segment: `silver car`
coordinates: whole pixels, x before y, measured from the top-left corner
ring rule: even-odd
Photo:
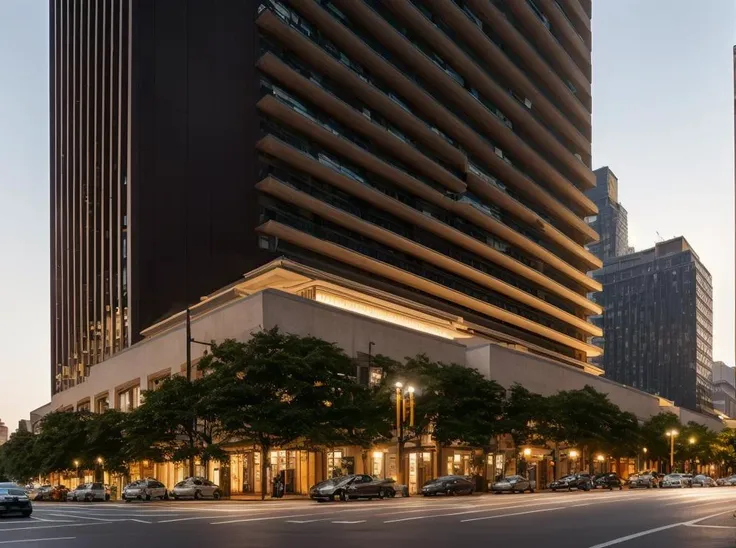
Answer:
[[[716,483],[714,479],[708,476],[704,475],[697,475],[693,478],[692,485],[694,487],[716,487]]]
[[[500,481],[494,482],[491,486],[491,491],[494,493],[502,493],[506,492],[513,493],[517,492],[522,493],[527,490],[531,493],[533,493],[536,486],[535,482],[518,475],[513,475],[502,478]]]
[[[661,488],[682,488],[688,486],[688,479],[684,478],[682,474],[674,473],[665,476],[661,484]]]
[[[196,500],[203,498],[212,498],[218,501],[221,497],[222,493],[219,486],[204,478],[198,477],[190,477],[176,484],[171,493],[174,499],[187,498],[192,498]]]
[[[148,478],[133,482],[125,487],[123,491],[123,499],[127,502],[134,500],[145,500],[149,501],[155,499],[168,500],[169,496],[165,485],[153,478]]]
[[[81,484],[75,489],[67,493],[67,501],[83,502],[104,501],[110,500],[110,497],[104,484],[102,483],[95,482],[93,483],[89,483]]]

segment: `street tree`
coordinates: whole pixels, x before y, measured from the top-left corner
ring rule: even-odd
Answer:
[[[211,353],[199,363],[208,387],[205,407],[210,415],[220,420],[228,441],[247,441],[256,445],[261,452],[261,487],[262,499],[266,494],[270,451],[276,447],[286,447],[294,444],[329,445],[350,435],[345,416],[349,409],[353,420],[360,421],[351,407],[355,402],[354,397],[362,388],[355,381],[355,364],[335,345],[314,337],[304,337],[284,333],[275,328],[255,333],[247,342],[228,340],[213,346]]]
[[[647,447],[647,454],[649,459],[656,460],[660,463],[663,460],[668,462],[670,453],[670,441],[665,432],[675,429],[682,432],[683,427],[678,418],[675,414],[668,412],[662,412],[645,421],[640,430],[641,434],[640,438],[642,447]],[[658,470],[662,465],[658,464]]]
[[[9,439],[4,445],[0,446],[0,477],[0,481],[8,481],[12,480],[22,484],[28,483],[34,478],[38,476],[39,468],[37,454],[34,450],[35,442],[35,436],[24,428],[12,434]]]
[[[164,380],[155,390],[148,390],[143,393],[143,403],[131,413],[127,426],[127,434],[132,440],[138,458],[150,456],[154,460],[161,460],[162,457],[175,462],[189,462],[189,476],[194,476],[195,459],[199,459],[206,464],[210,459],[219,460],[225,456],[218,444],[220,436],[220,422],[205,409],[206,380],[201,378],[190,380],[182,376],[175,376]],[[146,450],[145,446],[152,447],[150,451]]]
[[[89,452],[87,444],[87,424],[91,418],[91,413],[87,412],[61,411],[55,411],[44,416],[40,423],[40,432],[36,438],[34,446],[34,458],[38,459],[38,472],[43,475],[55,472],[62,472],[76,468],[75,461],[79,463],[79,469],[93,469],[96,465],[95,461],[96,456]]]
[[[100,459],[107,470],[111,472],[124,473],[128,471],[128,463],[133,460],[127,450],[129,444],[126,436],[126,432],[129,416],[121,411],[111,409],[103,413],[91,413],[85,424],[86,432],[86,440],[85,453],[95,459]]]

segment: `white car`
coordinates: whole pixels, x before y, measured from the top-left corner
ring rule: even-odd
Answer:
[[[127,502],[134,500],[145,500],[149,501],[155,499],[168,500],[169,496],[165,485],[157,480],[150,478],[133,482],[125,487],[123,491],[123,499]]]
[[[94,482],[96,483],[89,483],[81,484],[75,489],[67,493],[67,501],[83,502],[104,501],[110,500],[110,496],[105,485],[102,483]]]
[[[222,493],[219,486],[204,478],[198,477],[190,477],[176,484],[171,493],[174,499],[185,498],[192,498],[196,500],[203,498],[212,498],[218,501],[221,497]]]
[[[675,473],[667,475],[663,478],[661,486],[663,488],[680,488],[687,487],[689,483],[683,476],[682,474]]]

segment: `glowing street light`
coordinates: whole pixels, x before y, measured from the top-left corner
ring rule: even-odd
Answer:
[[[525,448],[523,451],[523,453],[524,457],[528,457],[531,456],[532,452],[533,451],[529,448]]]
[[[571,473],[575,473],[575,462],[577,458],[579,455],[578,451],[573,449],[569,451],[569,456],[572,462],[572,468]]]
[[[597,457],[598,462],[604,462],[605,458],[604,455],[600,454]]]
[[[674,438],[680,433],[675,429],[671,429],[666,432],[666,434],[670,439],[671,443],[670,444],[670,473],[674,469]]]
[[[690,445],[694,445],[697,441],[696,438],[691,436],[689,439],[689,443]]]

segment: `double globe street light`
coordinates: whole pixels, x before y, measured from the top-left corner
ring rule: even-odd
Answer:
[[[414,397],[415,389],[411,384],[407,388],[405,393],[403,393],[403,382],[395,382],[396,406],[396,420],[397,442],[397,472],[399,483],[401,483],[403,478],[402,473],[404,425],[407,420],[407,411],[409,416],[408,427],[414,427],[415,421],[415,401]],[[406,397],[408,394],[408,403]]]
[[[675,437],[679,435],[679,432],[675,429],[671,429],[666,432],[666,436],[670,437],[670,473],[672,473],[674,466],[674,443]]]

